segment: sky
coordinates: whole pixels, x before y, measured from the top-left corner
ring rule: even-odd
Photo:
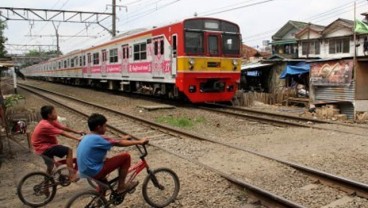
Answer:
[[[121,9],[117,9],[117,29],[120,33],[139,28],[151,28],[155,26],[161,26],[192,17],[196,14],[199,17],[210,17],[224,19],[238,24],[241,30],[243,43],[252,47],[261,48],[264,40],[271,40],[272,35],[290,20],[308,22],[325,26],[339,18],[354,20],[354,1],[356,6],[355,18],[363,19],[361,13],[368,12],[368,0],[246,0],[121,0],[116,0],[117,5],[122,5]],[[31,45],[56,45],[56,37],[48,37],[56,34],[52,22],[7,21],[7,28],[4,36],[8,38],[7,45],[8,53],[21,53],[19,47],[11,46],[12,44]],[[74,50],[90,47],[111,39],[111,35],[100,26],[95,24],[87,25],[80,23],[55,23],[59,28],[60,37],[60,49],[64,54]],[[79,11],[111,12],[112,0],[1,0],[0,7],[51,9]],[[110,18],[100,23],[106,27],[111,29],[112,22]]]

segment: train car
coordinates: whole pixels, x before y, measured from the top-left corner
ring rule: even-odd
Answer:
[[[172,24],[146,30],[138,30],[123,34],[105,43],[86,49],[74,51],[48,61],[22,69],[25,76],[41,78],[51,81],[57,81],[75,85],[88,85],[116,90],[141,93],[172,98],[184,97],[193,103],[230,101],[233,97],[239,83],[241,63],[240,57],[241,34],[237,24],[222,19],[197,17],[188,19]]]

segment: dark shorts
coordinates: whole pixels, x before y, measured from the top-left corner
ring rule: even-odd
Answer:
[[[41,155],[44,160],[45,164],[49,167],[54,165],[54,158],[55,156],[61,158],[66,157],[70,148],[62,145],[57,145],[48,149],[44,152],[43,151],[42,155]]]

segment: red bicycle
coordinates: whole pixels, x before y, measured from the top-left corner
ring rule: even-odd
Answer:
[[[176,198],[179,192],[180,186],[179,179],[175,172],[167,168],[162,168],[151,170],[145,158],[147,155],[147,150],[145,145],[142,145],[143,149],[137,145],[137,147],[141,154],[140,157],[141,160],[134,165],[130,167],[127,178],[127,182],[133,181],[138,174],[143,170],[146,169],[148,174],[142,185],[142,193],[146,202],[153,207],[164,207],[175,201]],[[118,176],[108,181],[94,181],[97,185],[96,190],[91,190],[79,193],[70,199],[65,208],[81,208],[110,207],[110,205],[118,205],[123,202],[127,192],[123,193],[117,193],[116,188],[118,180]],[[134,189],[127,193],[133,193],[136,190]]]
[[[66,159],[54,161],[55,165],[51,175],[50,175],[45,172],[38,171],[36,172],[32,172],[24,176],[20,181],[17,186],[17,194],[20,200],[26,205],[33,207],[38,207],[43,206],[52,201],[55,196],[57,189],[58,184],[63,187],[69,186],[72,183],[69,179],[69,171],[66,165]],[[73,158],[73,168],[76,172],[78,169],[75,158]],[[89,183],[92,184],[92,183],[89,179]]]

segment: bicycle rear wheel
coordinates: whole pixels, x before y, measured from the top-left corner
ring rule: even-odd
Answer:
[[[145,200],[148,204],[154,207],[164,207],[168,205],[174,201],[179,193],[180,185],[179,179],[175,172],[167,168],[160,168],[151,172],[145,179],[143,183],[142,189],[142,193]]]
[[[32,172],[23,177],[17,186],[17,194],[20,200],[25,204],[30,206],[35,207],[43,206],[50,202],[54,197],[56,193],[56,188],[57,186],[54,181],[53,177],[43,172]]]
[[[65,207],[66,208],[106,208],[108,207],[108,203],[104,197],[99,193],[95,191],[90,190],[85,192],[79,193],[70,199]]]

